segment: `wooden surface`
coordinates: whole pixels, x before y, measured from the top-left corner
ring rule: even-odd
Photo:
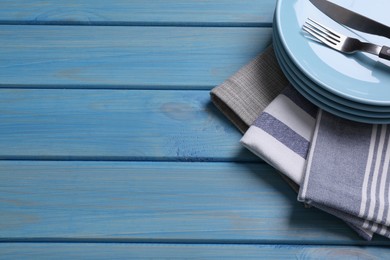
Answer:
[[[241,259],[332,259],[336,260],[341,259],[388,259],[388,249],[379,247],[313,246],[259,245],[247,245],[227,244],[223,245],[213,244],[165,244],[141,243],[137,244],[125,243],[62,243],[58,244],[42,243],[32,243],[16,244],[4,243],[0,245],[1,254],[6,258],[13,258],[16,256],[20,259],[58,259],[79,259],[81,255],[83,259],[217,259],[228,259],[232,260]]]
[[[5,25],[1,27],[0,50],[0,71],[1,87],[8,88],[18,87],[31,88],[92,88],[179,89],[209,89],[218,84],[238,69],[271,43],[271,28],[188,27],[118,26],[79,26]]]
[[[275,0],[240,1],[223,0],[209,1],[123,1],[49,1],[5,0],[0,2],[0,259],[107,258],[223,259],[252,258],[278,259],[285,258],[367,259],[384,258],[390,253],[389,240],[379,237],[368,243],[361,239],[343,222],[315,209],[308,209],[296,201],[296,195],[275,170],[240,146],[239,141],[241,135],[210,102],[209,90],[222,82],[271,43],[271,23]]]
[[[70,0],[66,1],[56,0],[2,0],[0,4],[0,20],[5,24],[85,24],[89,25],[93,24],[112,25],[168,25],[197,26],[203,24],[207,26],[226,26],[233,27],[270,25],[271,23],[275,4],[275,0],[242,0],[238,1],[224,0],[216,0],[212,1],[208,0],[199,1],[191,0],[183,0],[179,1],[173,0],[134,0],[130,1],[124,0],[117,0],[109,2],[102,0],[97,0],[93,1],[89,0]]]

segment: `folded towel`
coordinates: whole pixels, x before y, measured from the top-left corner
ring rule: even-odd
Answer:
[[[242,68],[236,73],[220,85],[212,89],[210,93],[211,99],[215,105],[242,133],[246,132],[248,128],[257,117],[286,86],[288,82],[279,66],[272,46],[271,46]],[[282,177],[297,193],[299,189],[298,185],[283,174]]]
[[[376,233],[390,238],[390,209],[388,205],[390,201],[390,179],[388,175],[390,160],[390,128],[385,125],[376,125],[360,123],[340,118],[316,108],[290,87],[272,101],[253,123],[241,140],[242,144],[286,175],[298,184],[302,184],[299,195],[298,200],[314,206],[345,220],[349,224],[365,238],[369,239]]]
[[[289,111],[294,111],[289,106],[293,105],[298,106],[302,113],[298,114],[293,113],[290,118],[286,117],[287,120],[285,125],[297,131],[299,141],[295,142],[286,143],[273,150],[275,156],[270,156],[270,148],[275,148],[274,144],[264,146],[264,150],[269,153],[259,152],[256,147],[246,146],[250,149],[287,176],[286,180],[293,187],[297,189],[302,180],[304,173],[308,151],[316,120],[316,114],[317,108],[308,102],[301,96],[288,87],[283,93],[284,97],[277,97],[288,84],[288,82],[280,69],[273,52],[273,48],[271,46],[262,54],[257,57],[251,62],[222,84],[211,91],[211,98],[215,105],[239,128],[241,132],[245,132],[251,124],[264,124],[260,121],[268,122],[279,108],[275,104],[268,106],[273,99],[281,104]],[[316,207],[345,220],[353,229],[366,239],[371,239],[373,233],[362,226],[360,219],[353,218],[349,221],[351,216],[342,211],[311,201],[310,204]],[[287,142],[286,135],[281,135],[286,132],[279,131],[279,139]],[[251,127],[245,134],[242,140],[249,139]],[[289,154],[298,160],[291,160],[288,166],[285,160],[290,158]],[[261,113],[267,106],[266,113],[268,112],[268,119]],[[287,106],[283,100],[292,100]],[[273,131],[271,126],[267,131]],[[306,201],[303,197],[301,201]],[[275,158],[283,160],[275,160]]]
[[[309,151],[312,152],[311,148],[311,143],[315,130],[317,113],[320,110],[301,95],[289,84],[284,91],[272,101],[264,110],[253,123],[241,139],[241,143],[252,152],[263,159],[299,185],[303,182],[304,178]],[[361,236],[366,240],[370,240],[373,236],[373,232],[364,226],[361,220],[354,217],[337,208],[331,207],[329,205],[312,201],[309,202],[302,198],[300,200],[306,203],[344,220],[348,224]],[[324,172],[330,168],[324,167]]]
[[[284,89],[288,82],[278,64],[272,47],[269,47],[261,54],[220,85],[211,90],[211,100],[240,131],[244,133],[256,118],[273,99]]]
[[[258,117],[247,131],[240,142],[247,148],[287,176],[297,184],[300,185],[305,169],[306,163],[306,159],[309,149],[310,143],[315,127],[315,119],[318,108],[309,102],[289,85],[285,90],[270,103]]]
[[[390,127],[386,125],[374,125],[349,121],[319,110],[311,146],[307,162],[306,173],[302,183],[298,199],[307,203],[319,205],[335,209],[348,215],[348,219],[368,230],[390,238],[390,209],[389,205],[390,199],[390,178],[389,174],[390,152]]]

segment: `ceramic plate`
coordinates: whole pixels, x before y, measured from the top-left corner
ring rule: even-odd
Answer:
[[[390,114],[389,107],[385,106],[378,107],[383,110],[377,111],[375,110],[376,106],[365,105],[351,101],[343,99],[314,85],[308,78],[301,74],[301,72],[295,67],[294,63],[290,61],[288,56],[283,49],[278,39],[278,35],[276,33],[274,36],[274,48],[278,50],[280,56],[279,58],[285,67],[289,70],[289,74],[294,77],[295,81],[303,88],[310,93],[319,100],[327,104],[345,112],[361,116],[372,117],[390,118]]]
[[[292,71],[289,67],[284,59],[285,54],[282,54],[282,50],[278,47],[277,39],[274,39],[274,47],[276,56],[281,67],[284,73],[293,86],[308,100],[322,109],[336,115],[350,120],[367,123],[371,123],[386,124],[390,123],[390,119],[386,113],[379,113],[363,111],[360,111],[344,107],[334,103],[333,101],[321,96],[317,93],[310,90],[310,88],[306,88],[300,79]]]
[[[390,116],[390,106],[382,106],[372,105],[364,103],[356,102],[352,100],[343,98],[343,97],[334,94],[319,86],[299,70],[295,65],[288,55],[284,50],[282,46],[279,48],[285,58],[286,63],[293,71],[296,76],[300,78],[308,88],[312,89],[312,92],[316,92],[321,95],[340,104],[354,109],[363,111],[382,112],[388,112]],[[274,32],[278,44],[281,45],[280,43],[279,36],[276,30]]]
[[[282,65],[284,70],[288,72],[289,76],[294,79],[294,88],[297,84],[299,88],[304,90],[308,93],[314,98],[322,103],[328,105],[326,106],[332,107],[340,111],[353,115],[374,118],[385,118],[390,119],[390,112],[379,112],[362,110],[343,105],[335,101],[331,98],[318,92],[312,90],[302,78],[299,74],[299,72],[294,66],[288,59],[287,55],[281,47],[276,34],[274,37],[274,47],[277,54],[280,65]]]
[[[373,55],[362,53],[358,53],[351,55],[345,55],[308,38],[306,34],[302,32],[301,28],[303,24],[308,17],[312,18],[337,31],[344,34],[382,45],[390,45],[389,39],[360,32],[344,27],[333,21],[320,11],[307,0],[279,0],[276,9],[276,30],[278,31],[283,48],[300,71],[317,85],[325,90],[343,98],[357,102],[377,106],[390,106],[390,61],[381,59]],[[368,6],[367,1],[349,0],[333,0],[331,1],[386,24],[390,24],[390,18],[387,11],[390,6],[390,1],[382,0],[372,0]]]

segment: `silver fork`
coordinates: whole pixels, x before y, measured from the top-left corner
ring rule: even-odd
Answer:
[[[344,53],[353,53],[359,51],[370,53],[378,56],[384,59],[390,60],[390,48],[386,46],[382,46],[371,43],[361,41],[355,38],[349,37],[341,34],[309,18],[308,19],[303,26],[302,29],[312,36],[326,45],[334,49]]]

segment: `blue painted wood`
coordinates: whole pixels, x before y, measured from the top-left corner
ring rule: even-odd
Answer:
[[[173,27],[118,27],[96,26],[0,26],[0,87],[20,87],[87,88],[176,88],[209,89],[219,84],[263,50],[271,43],[271,28],[233,28]]]
[[[68,258],[78,256],[85,258],[111,258],[114,253],[119,258],[176,258],[292,258],[387,258],[388,248],[352,246],[358,244],[390,246],[389,240],[377,238],[371,243],[363,241],[340,220],[314,209],[306,209],[296,201],[296,195],[272,168],[263,163],[233,163],[239,161],[253,162],[259,160],[238,145],[240,134],[209,103],[208,90],[224,80],[271,43],[271,19],[276,0],[234,1],[229,0],[201,1],[182,0],[130,1],[83,1],[5,0],[0,3],[0,152],[0,258]],[[321,244],[346,245],[351,246],[320,246]],[[209,162],[178,162],[176,160]]]
[[[3,259],[73,259],[77,258],[88,259],[346,259],[350,260],[357,259],[384,259],[388,258],[390,249],[382,247],[358,247],[336,246],[312,246],[276,245],[233,245],[197,244],[130,244],[122,243],[118,244],[114,243],[107,244],[97,243],[62,243],[58,244],[42,243],[24,243],[20,244],[10,243],[2,243],[0,246],[0,257]]]
[[[232,124],[222,117],[220,112],[210,102],[209,91],[96,90],[26,89],[0,89],[0,159],[8,159],[115,160],[162,160],[203,161],[260,161],[238,143],[242,135]]]
[[[59,24],[119,24],[123,25],[144,24],[175,24],[186,25],[201,24],[235,26],[256,26],[266,24],[271,24],[273,12],[276,0],[242,0],[238,1],[230,0],[205,0],[201,1],[191,0],[183,0],[179,1],[173,0],[134,0],[130,1],[124,0],[107,1],[101,0],[80,1],[74,0],[63,1],[59,0],[2,0],[0,3],[0,23]]]
[[[331,216],[313,209],[308,209],[296,201],[296,195],[272,168],[264,164],[164,162],[93,162],[23,161],[0,161],[0,240],[4,242],[9,241],[32,241],[42,239],[46,241],[60,240],[77,241],[82,240],[118,241],[180,242],[227,243],[278,243],[354,244],[363,242],[346,224]],[[378,240],[371,245],[380,244],[390,245],[390,240]]]

